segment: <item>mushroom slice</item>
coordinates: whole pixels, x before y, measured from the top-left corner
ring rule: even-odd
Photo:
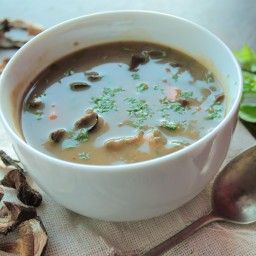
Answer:
[[[22,169],[18,163],[20,161],[14,160],[9,156],[2,150],[0,150],[0,157],[3,163],[7,166],[13,166],[17,169],[22,172],[24,172],[23,167]]]
[[[49,139],[55,143],[58,143],[62,141],[66,135],[66,133],[67,133],[65,129],[59,129],[51,133],[49,137],[51,138]]]
[[[44,107],[44,103],[40,100],[36,98],[33,99],[32,98],[28,104],[28,109],[30,110],[34,110],[43,109]]]
[[[105,142],[105,147],[111,150],[118,150],[129,145],[135,145],[141,143],[143,140],[144,133],[141,130],[136,136],[126,137],[114,139],[110,139]]]
[[[36,210],[34,207],[30,207],[24,206],[10,202],[4,202],[6,201],[3,202],[4,206],[0,209],[0,234],[6,234],[12,230],[23,221],[28,220],[37,216]]]
[[[15,242],[11,243],[1,244],[0,247],[0,251],[16,254],[20,255],[21,256],[39,256],[43,254],[45,250],[47,244],[48,238],[47,233],[40,219],[36,218],[37,219],[31,219],[24,222],[19,226],[19,238]]]
[[[223,101],[225,97],[226,96],[222,93],[216,96],[215,97],[215,102],[217,103],[219,103],[223,102]]]
[[[27,182],[25,175],[20,170],[14,169],[7,173],[4,178],[1,182],[2,185],[9,187],[15,188],[17,191],[17,196],[20,201],[27,205],[33,206],[36,207],[40,205],[42,201],[42,197],[40,193],[32,188],[31,187]]]
[[[8,49],[15,48],[19,48],[23,46],[29,39],[28,37],[27,40],[17,40],[7,37],[5,33],[11,31],[9,30],[15,29],[26,30],[28,35],[31,36],[37,35],[39,33],[43,31],[42,27],[32,23],[26,21],[20,20],[19,20],[0,19],[0,48]]]
[[[97,123],[98,121],[98,114],[94,111],[90,109],[88,109],[83,117],[75,123],[75,128],[77,129],[86,128],[87,131],[89,131],[93,129]]]
[[[83,82],[74,82],[70,84],[70,89],[74,91],[79,91],[83,90],[91,88],[89,87],[91,86],[87,83]]]
[[[89,81],[94,82],[101,80],[103,76],[101,76],[98,72],[92,71],[90,72],[88,72],[84,73],[88,76],[87,78]]]
[[[134,71],[140,64],[144,64],[148,62],[149,58],[147,54],[144,51],[143,53],[135,54],[133,54],[130,62],[130,66],[129,69],[130,71]]]

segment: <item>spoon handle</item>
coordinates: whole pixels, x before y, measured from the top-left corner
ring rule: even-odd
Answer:
[[[207,225],[212,222],[223,220],[222,218],[217,216],[212,212],[210,212],[210,213],[200,218],[173,236],[169,238],[155,247],[151,249],[142,256],[158,256],[162,254],[168,250],[172,248],[186,239],[196,232],[196,231],[202,227]]]

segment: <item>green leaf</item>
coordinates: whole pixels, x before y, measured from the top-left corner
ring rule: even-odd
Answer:
[[[254,105],[242,105],[240,106],[239,115],[240,118],[248,122],[256,123],[256,104]]]
[[[251,73],[246,71],[243,71],[243,92],[246,93],[251,93],[256,94],[256,74]]]
[[[244,45],[240,50],[235,53],[236,56],[240,64],[243,71],[243,95],[242,100],[240,105],[239,116],[242,119],[248,122],[256,123],[256,53],[252,48],[247,45]]]
[[[238,60],[240,64],[242,69],[246,71],[253,72],[253,73],[256,72],[256,53],[252,48],[247,45],[244,45],[239,51],[235,52],[235,55]]]

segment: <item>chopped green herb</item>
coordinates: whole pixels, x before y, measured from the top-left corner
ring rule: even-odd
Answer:
[[[206,82],[207,83],[213,83],[215,81],[213,73],[207,73],[204,78],[204,79]]]
[[[72,70],[66,70],[68,71],[64,72],[64,76],[70,76],[74,74],[75,72]]]
[[[161,124],[160,127],[162,127],[167,129],[173,131],[177,130],[178,126],[178,124],[176,123],[164,120]]]
[[[137,73],[132,73],[131,75],[134,80],[139,80],[140,79],[140,75]]]
[[[243,75],[243,94],[242,101],[240,105],[239,113],[239,117],[244,120],[248,122],[256,123],[256,52],[251,48],[247,45],[243,47],[237,52],[235,54],[241,66]]]
[[[37,111],[35,114],[37,120],[41,120],[43,116],[43,112],[41,112]]]
[[[178,102],[175,102],[171,101],[166,97],[162,98],[164,99],[160,99],[160,104],[161,102],[162,108],[160,110],[162,113],[162,117],[166,117],[169,116],[169,110],[172,110],[181,114],[185,111],[186,107],[187,108],[189,107],[182,106],[182,104]]]
[[[108,112],[112,110],[118,111],[117,110],[116,102],[114,98],[117,94],[118,93],[124,91],[124,89],[120,87],[116,88],[104,88],[103,91],[102,96],[98,97],[92,97],[91,100],[94,105],[93,109],[101,113]]]
[[[128,107],[127,111],[132,119],[133,117],[133,120],[134,126],[138,127],[142,127],[142,123],[148,119],[149,118],[153,116],[153,113],[151,109],[145,100],[138,99],[134,98],[126,98],[126,102],[127,100],[129,104],[129,109]]]
[[[78,155],[80,160],[88,160],[90,157],[89,153],[81,152],[82,153],[78,153],[80,154]]]
[[[172,79],[176,82],[177,82],[179,77],[178,73],[174,73],[176,74],[172,75]]]
[[[136,88],[138,92],[142,92],[146,90],[148,90],[149,87],[148,84],[144,83],[140,83],[142,84],[139,84]]]
[[[155,85],[153,89],[155,90],[159,90],[160,88],[160,86],[159,85]]]
[[[72,138],[77,141],[81,143],[84,143],[88,141],[89,137],[88,131],[85,129],[80,129],[78,132],[78,133],[72,135]]]
[[[216,102],[207,110],[208,114],[206,118],[207,119],[209,120],[218,119],[222,117],[223,108],[223,104],[220,102]]]
[[[180,97],[186,99],[191,98],[193,96],[193,92],[191,91],[183,91],[185,92],[181,92]]]

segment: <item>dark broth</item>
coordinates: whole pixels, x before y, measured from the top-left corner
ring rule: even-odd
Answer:
[[[184,148],[199,139],[215,127],[224,117],[225,109],[223,89],[210,71],[197,61],[183,53],[161,45],[143,42],[118,42],[94,46],[69,55],[51,65],[36,78],[24,97],[21,109],[20,125],[26,142],[42,152],[64,160],[80,163],[106,165],[138,162],[162,156]],[[97,122],[96,126],[88,131],[90,125],[76,124],[85,114],[94,112],[98,115],[98,119],[92,119],[92,126]],[[141,63],[130,71],[129,67],[132,57],[137,55],[147,56],[146,62],[142,59]],[[58,140],[49,139],[49,135],[59,129],[64,129],[58,135]]]

